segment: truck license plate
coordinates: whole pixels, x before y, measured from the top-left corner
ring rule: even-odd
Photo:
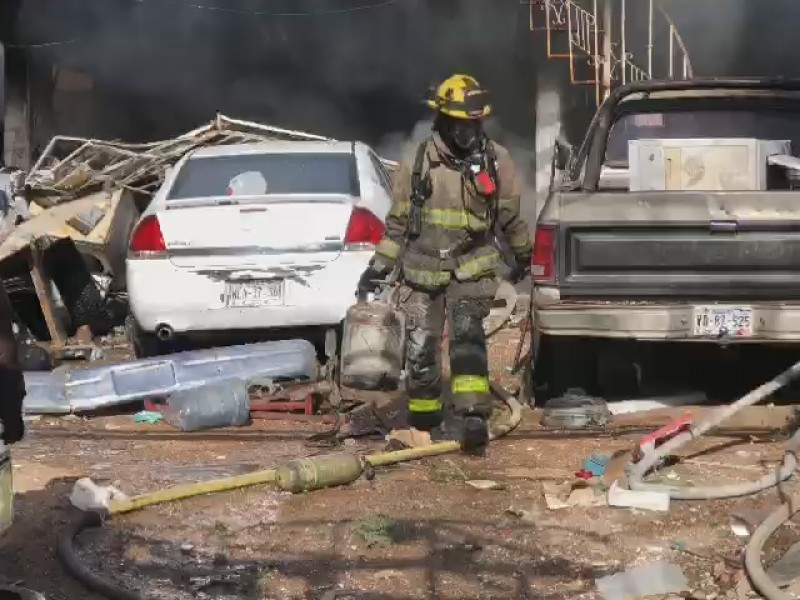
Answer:
[[[712,305],[708,306],[694,306],[693,334],[698,337],[750,337],[753,333],[753,312],[751,307],[738,307]]]
[[[265,307],[282,305],[284,301],[284,280],[260,280],[258,281],[236,282],[227,282],[225,290],[225,305],[230,308],[247,307]]]

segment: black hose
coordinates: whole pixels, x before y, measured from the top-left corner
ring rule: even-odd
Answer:
[[[145,600],[144,596],[121,587],[89,571],[78,556],[75,547],[75,540],[84,530],[102,526],[102,516],[98,513],[89,511],[82,513],[62,530],[59,536],[57,546],[57,555],[60,562],[67,573],[86,587],[101,594],[111,600]]]

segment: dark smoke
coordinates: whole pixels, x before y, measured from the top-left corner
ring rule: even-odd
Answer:
[[[427,87],[454,71],[474,74],[493,92],[496,118],[493,130],[512,150],[522,171],[531,182],[536,79],[544,70],[563,93],[563,113],[568,136],[576,143],[594,106],[592,86],[569,86],[565,81],[566,63],[545,60],[541,34],[529,32],[527,2],[519,0],[402,0],[365,10],[349,10],[384,4],[382,0],[1,0],[4,7],[19,6],[17,19],[5,18],[0,34],[22,45],[61,41],[73,42],[30,50],[28,71],[32,82],[34,143],[40,146],[56,133],[145,141],[178,134],[208,120],[217,110],[235,116],[373,144],[390,157],[397,157],[412,131],[425,132],[428,114],[421,101]],[[798,9],[794,0],[662,0],[687,42],[696,74],[792,74],[798,71],[792,45]],[[55,66],[85,73],[93,82],[91,93],[60,93],[53,103],[47,84]],[[642,18],[629,22],[629,31],[642,22]]]
[[[217,112],[343,139],[357,139],[373,145],[387,158],[398,158],[410,139],[419,140],[428,133],[430,113],[422,102],[428,87],[455,72],[472,73],[492,92],[495,114],[489,130],[513,152],[526,188],[534,189],[534,101],[537,73],[547,62],[529,28],[527,3],[515,0],[279,0],[23,0],[16,35],[27,44],[69,39],[75,42],[32,50],[32,73],[47,76],[55,66],[85,73],[93,80],[92,94],[58,94],[54,106],[46,89],[33,94],[35,109],[34,144],[41,148],[54,133],[142,141],[172,137],[209,120]],[[224,7],[224,11],[204,9],[196,5]]]
[[[91,128],[92,134],[143,140],[174,135],[209,119],[218,110],[241,118],[254,119],[337,137],[356,138],[375,144],[391,132],[409,132],[427,113],[421,101],[428,86],[454,71],[472,72],[492,90],[503,127],[523,136],[532,135],[534,78],[540,56],[532,49],[532,34],[527,31],[527,7],[516,0],[495,0],[486,3],[467,0],[228,0],[216,0],[225,11],[201,9],[195,5],[215,6],[215,0],[33,0],[24,4],[19,16],[19,36],[32,41],[76,39],[74,43],[34,51],[34,68],[41,73],[52,69],[53,64],[87,73],[95,82],[90,118],[60,119],[61,133],[87,133],[62,128]],[[269,16],[276,13],[305,13],[309,16]],[[332,12],[380,4],[372,9]]]
[[[664,6],[674,18],[689,49],[696,74],[707,76],[776,76],[795,77],[800,76],[800,63],[797,59],[798,22],[800,22],[800,4],[795,0],[662,0]]]

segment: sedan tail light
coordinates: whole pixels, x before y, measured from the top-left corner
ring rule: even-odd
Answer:
[[[555,266],[556,256],[556,245],[557,233],[556,229],[553,225],[539,224],[536,229],[534,242],[534,246],[531,263],[531,275],[534,283],[549,284],[555,283],[556,279],[556,270]]]
[[[364,208],[359,207],[355,207],[352,211],[345,235],[344,242],[346,249],[361,249],[373,247],[379,243],[383,235],[385,228],[384,223],[375,215],[370,211]]]
[[[131,235],[129,247],[129,254],[139,257],[143,257],[163,255],[167,249],[158,218],[154,215],[149,215],[142,219],[137,225]]]

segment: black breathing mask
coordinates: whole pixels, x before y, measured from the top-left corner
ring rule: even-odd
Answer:
[[[476,152],[480,149],[484,134],[481,120],[477,119],[459,119],[445,115],[441,115],[437,118],[436,129],[443,140],[456,155],[462,156]]]

